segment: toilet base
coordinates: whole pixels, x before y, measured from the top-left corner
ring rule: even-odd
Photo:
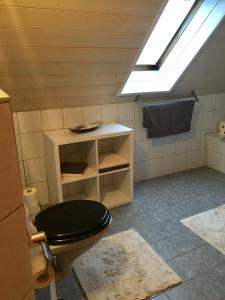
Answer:
[[[79,256],[81,255],[97,243],[102,237],[105,233],[108,228],[109,224],[106,228],[97,234],[88,238],[73,243],[62,245],[50,245],[50,249],[53,255],[55,256],[56,260],[56,280],[59,280],[68,275],[72,268],[73,261]]]

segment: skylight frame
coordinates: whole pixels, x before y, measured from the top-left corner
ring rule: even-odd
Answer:
[[[197,17],[200,13],[204,14],[204,19],[202,23],[198,27],[194,35],[188,45],[185,49],[186,54],[184,53],[180,53],[179,58],[174,66],[173,64],[169,70],[168,66],[168,62],[170,58],[170,54],[173,53],[182,37],[182,35],[174,47],[164,61],[161,67],[158,71],[153,71],[146,66],[144,66],[144,71],[141,71],[141,66],[139,71],[135,71],[135,67],[132,69],[127,79],[122,87],[120,91],[120,95],[125,95],[156,92],[166,92],[170,91],[176,82],[192,60],[208,39],[212,33],[223,19],[225,14],[225,0],[205,0],[197,12]],[[192,44],[196,46],[191,56],[190,51]],[[203,38],[202,42],[197,45],[197,38],[201,39],[201,34]],[[192,20],[185,30],[188,31],[193,21]],[[193,18],[193,20],[196,18],[196,14]],[[167,72],[166,70],[165,66],[167,66]],[[182,60],[182,55],[183,57],[183,63]],[[179,68],[176,67],[179,65]]]

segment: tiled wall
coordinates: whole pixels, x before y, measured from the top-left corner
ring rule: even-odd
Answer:
[[[147,139],[146,130],[142,126],[142,112],[136,103],[132,102],[117,104],[112,104],[48,110],[24,112],[19,112],[13,114],[22,181],[22,185],[26,184],[23,167],[23,159],[27,162],[29,173],[33,186],[37,187],[38,191],[38,197],[41,204],[48,203],[48,191],[44,152],[43,137],[43,131],[48,130],[54,130],[71,127],[81,123],[101,120],[106,123],[109,122],[117,122],[135,129],[135,164],[134,175],[135,181],[159,176],[194,168],[205,164],[206,133],[215,131],[220,121],[225,120],[225,94],[220,95],[214,95],[200,96],[200,103],[195,106],[191,132],[187,134],[155,139]]]

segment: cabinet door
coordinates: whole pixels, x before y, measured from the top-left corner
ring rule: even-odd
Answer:
[[[5,219],[0,222],[0,264],[1,268],[0,283],[0,299],[11,300],[19,300],[24,299],[25,295],[30,291],[32,287],[31,278],[31,273],[30,258],[28,246],[26,228],[24,215],[24,211],[23,207],[22,207]]]
[[[0,220],[19,207],[22,203],[22,195],[18,165],[16,145],[15,141],[13,125],[11,109],[9,103],[2,103],[0,106]]]

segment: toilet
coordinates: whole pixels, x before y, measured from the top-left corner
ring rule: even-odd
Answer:
[[[52,253],[56,258],[56,266],[57,270],[56,275],[56,279],[59,279],[67,275],[70,270],[71,270],[74,259],[83,253],[99,241],[107,229],[111,222],[111,215],[105,206],[100,202],[89,200],[74,200],[66,202],[60,203],[45,209],[39,213],[37,215],[35,219],[35,225],[38,231],[44,231],[46,234],[49,246]]]

